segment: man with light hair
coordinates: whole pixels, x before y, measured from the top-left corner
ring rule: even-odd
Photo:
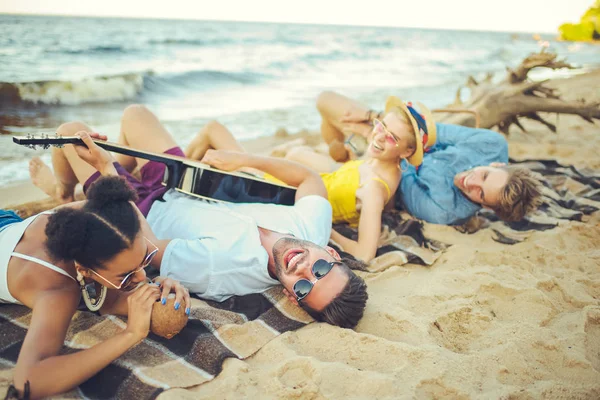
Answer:
[[[447,217],[439,216],[437,217],[449,224],[453,223],[448,219],[457,218],[454,223],[464,221],[474,214],[481,207],[493,210],[499,218],[505,221],[518,221],[524,218],[526,214],[536,209],[539,204],[541,193],[541,184],[537,174],[526,168],[510,166],[500,163],[492,163],[488,166],[477,167],[455,174],[453,180],[454,186],[466,199],[472,203],[473,207],[460,206],[460,197],[454,204],[459,208],[453,212],[446,212]],[[449,173],[454,172],[450,169]]]
[[[436,123],[437,141],[424,155],[422,164],[417,168],[407,163],[402,162],[402,179],[395,197],[395,208],[405,209],[413,216],[431,223],[451,225],[464,223],[482,208],[492,209],[500,219],[508,221],[518,221],[539,205],[541,194],[541,181],[536,173],[521,167],[508,166],[508,145],[506,139],[500,134],[487,129],[475,129],[462,126]],[[340,163],[351,156],[353,146],[343,145],[348,142],[345,133],[349,132],[367,135],[372,121],[379,114],[356,101],[334,92],[327,91],[320,94],[317,100],[317,107],[322,117],[321,132],[330,149],[330,155]]]

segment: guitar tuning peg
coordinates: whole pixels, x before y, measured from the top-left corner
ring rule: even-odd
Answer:
[[[46,150],[50,148],[50,145],[48,144],[44,144],[43,147],[44,150]]]
[[[35,150],[36,149],[36,145],[32,145],[34,144],[30,145],[27,145],[27,147],[29,147],[31,149]]]

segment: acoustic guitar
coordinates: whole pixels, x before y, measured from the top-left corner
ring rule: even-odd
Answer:
[[[220,201],[238,203],[270,203],[284,205],[293,205],[295,200],[296,188],[282,184],[272,183],[252,174],[241,172],[228,172],[219,170],[197,161],[187,159],[183,157],[138,150],[120,144],[93,139],[97,145],[109,151],[159,162],[165,164],[166,168],[163,183],[167,188],[176,190],[196,197]],[[46,149],[52,146],[61,147],[66,144],[85,145],[79,137],[52,137],[44,135],[40,137],[29,136],[25,137],[13,137],[14,143],[32,148],[40,146]]]

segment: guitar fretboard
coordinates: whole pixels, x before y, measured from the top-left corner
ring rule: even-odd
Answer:
[[[143,158],[148,160],[161,162],[167,164],[171,164],[174,162],[179,162],[186,161],[185,157],[173,156],[175,155],[153,153],[128,147],[117,143],[94,139],[93,140],[98,146],[110,151],[135,157]],[[73,136],[67,136],[63,137],[24,138],[17,137],[13,137],[13,142],[20,145],[29,146],[62,146],[68,144],[82,145],[85,146],[85,144],[79,137]]]

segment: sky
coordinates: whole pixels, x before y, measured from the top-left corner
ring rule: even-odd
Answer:
[[[549,33],[556,33],[559,25],[565,22],[577,22],[582,14],[593,4],[594,0],[395,0],[294,0],[167,0],[144,0],[0,0],[0,13],[135,17],[133,18],[154,18],[278,22],[405,27]]]

